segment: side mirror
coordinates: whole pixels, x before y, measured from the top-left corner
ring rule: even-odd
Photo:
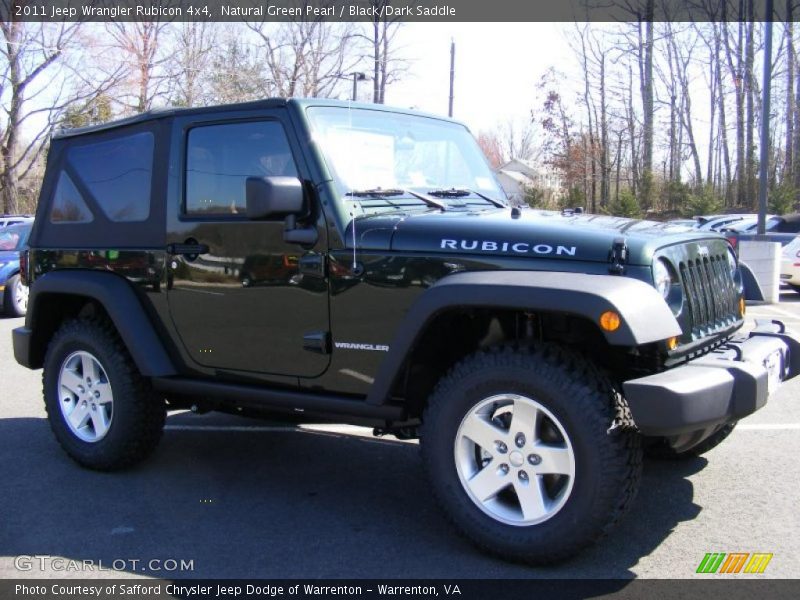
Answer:
[[[304,191],[301,181],[295,177],[247,177],[246,182],[246,214],[248,219],[255,220],[273,217],[285,217],[291,215],[298,215],[304,211],[305,205]]]

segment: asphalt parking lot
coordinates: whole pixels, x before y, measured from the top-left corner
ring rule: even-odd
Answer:
[[[9,332],[23,320],[0,318],[0,578],[38,577],[135,576],[221,578],[693,578],[706,552],[766,552],[774,555],[762,577],[800,578],[800,522],[798,504],[800,471],[800,379],[784,384],[764,409],[742,422],[726,442],[700,459],[682,463],[646,461],[640,494],[625,521],[599,545],[563,565],[539,569],[511,564],[483,555],[453,532],[430,498],[415,444],[368,437],[366,430],[351,427],[297,428],[218,415],[171,415],[162,442],[153,459],[132,470],[108,475],[80,469],[63,454],[50,433],[41,401],[41,373],[26,370],[14,363]],[[786,291],[779,305],[749,307],[749,317],[778,318],[800,332],[800,295]],[[121,567],[123,571],[64,571],[70,563],[59,559]]]

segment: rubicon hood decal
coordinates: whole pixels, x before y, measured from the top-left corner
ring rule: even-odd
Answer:
[[[496,252],[509,252],[518,254],[561,255],[575,256],[577,251],[577,246],[553,245],[542,243],[518,242],[511,242],[505,241],[501,242],[489,240],[470,240],[442,239],[440,245],[440,249],[464,250],[471,251]]]

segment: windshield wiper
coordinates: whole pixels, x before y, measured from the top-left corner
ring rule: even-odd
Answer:
[[[347,193],[346,195],[356,197],[385,197],[392,196],[409,195],[421,200],[430,206],[438,208],[443,211],[446,210],[446,204],[427,195],[409,190],[394,188],[373,188],[375,189],[354,190]]]
[[[459,198],[467,196],[471,194],[479,197],[500,208],[505,208],[506,206],[501,202],[474,190],[466,188],[452,188],[448,189],[442,188],[429,191],[428,195],[449,198]]]

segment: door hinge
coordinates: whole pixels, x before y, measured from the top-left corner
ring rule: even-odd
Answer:
[[[325,331],[323,332],[309,332],[304,334],[303,339],[303,349],[320,354],[330,354],[331,345],[330,341],[331,339],[330,332]]]
[[[628,256],[628,249],[624,238],[618,238],[614,240],[608,258],[608,262],[611,263],[609,270],[610,274],[620,275],[624,274],[625,266]]]

